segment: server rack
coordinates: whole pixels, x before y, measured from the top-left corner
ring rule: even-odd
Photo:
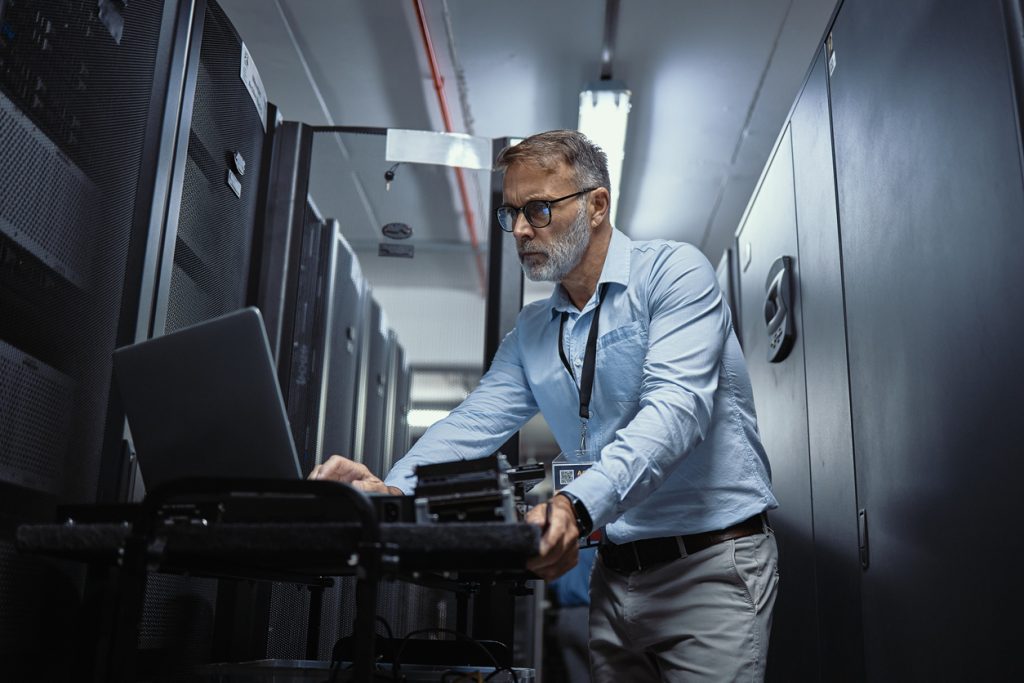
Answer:
[[[264,152],[267,145],[267,103],[256,84],[259,80],[250,55],[225,13],[214,0],[195,0],[187,9],[188,20],[179,23],[178,31],[187,33],[189,52],[181,66],[185,78],[166,202],[155,219],[161,226],[161,240],[149,334],[156,337],[243,307],[252,301],[257,215],[264,203],[261,185]],[[140,627],[138,657],[140,676],[157,671],[175,671],[212,658],[218,588],[217,580],[155,574],[147,582]],[[145,489],[136,469],[131,498],[140,499]]]
[[[174,169],[177,182],[168,209],[162,265],[154,319],[154,334],[170,332],[245,306],[250,296],[251,263],[258,212],[263,206],[260,183],[263,154],[267,141],[266,101],[256,101],[239,75],[243,62],[252,63],[250,55],[222,9],[212,0],[206,2],[197,2],[194,31],[201,37],[198,59],[190,61],[190,73],[194,68],[195,82],[192,110],[183,112],[181,140],[188,139],[187,152]]]
[[[0,417],[0,648],[10,675],[26,679],[61,679],[92,668],[90,638],[95,636],[90,587],[80,569],[17,554],[11,541],[17,523],[52,520],[56,504],[118,499],[123,492],[130,452],[122,440],[123,414],[110,388],[112,349],[148,335],[160,229],[150,218],[160,212],[169,187],[169,173],[179,109],[187,87],[184,74],[192,3],[176,1],[126,4],[5,0],[0,8],[0,142],[5,154],[0,172]]]
[[[321,219],[312,204],[307,202],[306,218],[301,246],[296,264],[298,271],[298,285],[293,309],[294,319],[289,327],[292,331],[291,340],[285,340],[290,348],[290,368],[282,387],[287,410],[303,473],[308,475],[319,461],[321,399],[325,388],[325,357],[333,297],[332,284],[337,265],[338,222]]]
[[[365,409],[362,462],[376,475],[381,476],[387,473],[381,470],[384,460],[384,451],[389,374],[388,365],[390,358],[390,344],[394,341],[389,335],[386,317],[379,303],[371,297],[368,310],[366,341],[366,353],[367,359],[364,401]]]
[[[386,367],[386,393],[384,397],[384,417],[380,456],[380,467],[382,475],[389,471],[394,457],[393,449],[397,431],[398,407],[397,383],[400,371],[400,355],[405,355],[398,342],[396,333],[389,329],[388,333]]]
[[[390,456],[385,464],[385,469],[389,471],[395,461],[401,458],[409,449],[409,434],[408,417],[411,388],[411,374],[405,350],[400,344],[396,344],[395,377],[393,381],[395,400],[395,407],[393,419],[393,438]]]
[[[366,286],[357,257],[338,228],[334,245],[337,263],[332,282],[332,306],[326,350],[324,394],[320,414],[321,423],[319,453],[321,461],[334,454],[355,457],[355,417],[360,399],[359,388],[359,371],[360,353],[365,330],[361,323],[365,317],[363,308],[365,300],[364,293]]]

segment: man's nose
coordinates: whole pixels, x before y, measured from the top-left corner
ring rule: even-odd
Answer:
[[[526,219],[524,212],[521,211],[516,214],[514,221],[512,233],[518,243],[524,239],[533,237],[534,233],[534,228]]]

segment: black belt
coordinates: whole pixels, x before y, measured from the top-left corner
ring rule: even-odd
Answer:
[[[606,540],[599,546],[599,553],[605,567],[618,573],[627,574],[642,570],[658,564],[675,560],[699,552],[719,543],[752,535],[763,533],[766,527],[766,520],[762,513],[724,529],[688,535],[655,538],[642,540],[619,545]]]

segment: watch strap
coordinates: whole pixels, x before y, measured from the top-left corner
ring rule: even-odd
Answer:
[[[556,495],[561,495],[568,499],[573,509],[576,523],[579,533],[579,538],[583,539],[589,536],[593,530],[593,524],[591,516],[584,503],[576,496],[566,491],[561,491]]]

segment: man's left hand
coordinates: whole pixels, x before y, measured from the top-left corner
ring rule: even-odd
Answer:
[[[565,496],[555,495],[549,502],[533,507],[526,516],[526,521],[542,527],[543,531],[539,554],[527,561],[527,568],[545,580],[552,580],[564,574],[577,564],[579,532],[576,523],[575,515],[571,503]]]

